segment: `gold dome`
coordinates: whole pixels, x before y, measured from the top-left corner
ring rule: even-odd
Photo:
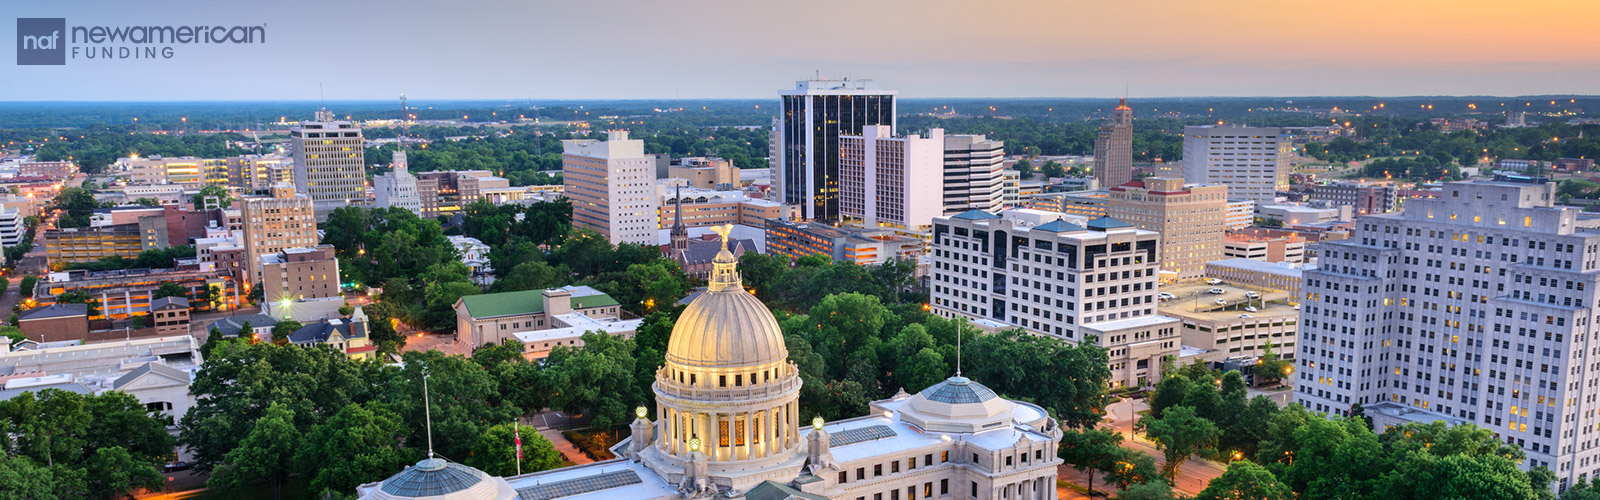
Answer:
[[[769,308],[743,288],[736,270],[737,261],[727,249],[724,236],[723,248],[713,261],[714,270],[706,291],[689,304],[674,325],[665,357],[667,362],[688,369],[730,369],[764,366],[781,363],[788,357],[782,333]]]

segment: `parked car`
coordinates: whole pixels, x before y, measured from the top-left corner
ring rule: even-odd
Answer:
[[[1248,314],[1241,314],[1237,316],[1239,317],[1237,318],[1244,318],[1249,319],[1247,318],[1252,318],[1252,316]]]
[[[1205,284],[1216,286],[1214,285],[1219,285],[1223,284],[1223,280],[1212,278],[1214,279],[1208,279]]]
[[[1226,293],[1223,289],[1219,288],[1212,288],[1208,290],[1208,293],[1218,295]]]
[[[1170,293],[1166,292],[1159,292],[1157,297],[1161,300],[1167,300],[1176,298],[1176,296]]]
[[[1227,303],[1228,302],[1224,299],[1219,298],[1214,301],[1215,304],[1220,305],[1226,305]]]
[[[192,464],[181,461],[167,463],[163,468],[163,472],[173,472],[192,469]]]
[[[1244,309],[1248,312],[1255,313],[1253,312],[1258,312],[1257,308],[1253,306],[1248,306]]]
[[[1255,300],[1260,298],[1260,296],[1257,292],[1251,291],[1245,294],[1247,299]]]

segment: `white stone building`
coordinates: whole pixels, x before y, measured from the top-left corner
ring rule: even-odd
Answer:
[[[979,383],[957,376],[910,396],[904,393],[871,404],[870,415],[834,422],[799,422],[797,401],[802,383],[796,366],[789,361],[781,330],[768,308],[742,288],[732,253],[722,250],[707,289],[688,306],[674,327],[663,367],[656,372],[656,421],[647,420],[648,409],[639,407],[631,437],[613,447],[620,459],[502,478],[436,458],[425,460],[383,481],[359,486],[357,493],[364,500],[566,499],[571,500],[679,500],[725,498],[770,499],[978,499],[1055,500],[1060,426],[1038,405],[1006,400]]]
[[[1229,186],[1229,195],[1234,198],[1254,200],[1260,206],[1274,203],[1278,192],[1288,189],[1289,158],[1291,142],[1283,138],[1278,127],[1208,126],[1186,126],[1184,130],[1183,163],[1183,175],[1189,183],[1223,184]]]
[[[1578,209],[1555,207],[1555,184],[1539,179],[1500,176],[1494,180],[1445,183],[1439,198],[1409,200],[1404,212],[1361,216],[1350,239],[1324,242],[1318,269],[1303,271],[1302,339],[1297,366],[1295,399],[1312,411],[1346,416],[1358,403],[1379,427],[1417,421],[1471,422],[1494,432],[1497,439],[1520,447],[1527,453],[1521,467],[1548,466],[1565,486],[1600,473],[1600,447],[1594,446],[1594,430],[1600,422],[1595,395],[1600,382],[1596,351],[1600,346],[1593,323],[1600,297],[1600,232],[1594,219],[1580,219]]]
[[[1160,315],[1156,309],[1158,273],[1161,261],[1157,234],[1111,218],[1093,219],[1084,227],[1062,220],[1037,225],[976,210],[954,216],[935,219],[930,274],[931,312],[944,317],[992,321],[1076,343],[1091,339],[1109,352],[1113,386],[1145,386],[1158,380],[1161,357],[1178,354],[1181,345],[1176,319]]]
[[[422,211],[422,203],[419,195],[417,177],[409,172],[407,168],[406,152],[402,150],[394,152],[390,172],[374,176],[373,183],[377,207],[381,208],[396,207],[408,210],[421,217]]]
[[[983,135],[944,135],[944,192],[944,214],[954,214],[975,209],[997,214],[1005,207],[1003,170],[1004,158],[1004,141],[989,140]]]
[[[943,214],[943,197],[934,195],[943,189],[944,138],[942,129],[931,129],[926,138],[915,134],[895,138],[889,125],[871,125],[862,128],[859,134],[844,134],[839,137],[840,207],[841,220],[847,224],[876,229],[890,229],[905,234],[926,234],[931,227],[932,219]]]
[[[573,226],[592,229],[607,237],[611,243],[654,244],[659,226],[659,213],[655,177],[656,158],[645,154],[643,141],[629,139],[627,130],[607,131],[608,140],[603,142],[590,139],[564,140],[563,172],[564,192],[573,205]]]

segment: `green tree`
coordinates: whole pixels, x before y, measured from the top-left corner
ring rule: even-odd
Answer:
[[[634,341],[599,332],[589,332],[581,337],[582,348],[556,347],[546,359],[546,376],[550,377],[551,386],[562,388],[551,400],[551,406],[574,414],[586,412],[592,416],[591,425],[601,430],[627,424],[631,411],[643,401],[634,382],[635,372]]]
[[[202,209],[207,206],[204,200],[208,197],[215,197],[220,207],[224,209],[230,208],[233,199],[228,193],[226,189],[216,185],[208,185],[201,188],[197,194],[192,198],[192,204],[196,210]]]
[[[1154,392],[1150,397],[1150,417],[1160,418],[1166,409],[1183,404],[1188,398],[1195,385],[1189,378],[1181,375],[1174,375],[1163,378],[1158,384]]]
[[[1275,384],[1292,374],[1292,365],[1286,361],[1281,360],[1272,348],[1270,340],[1264,347],[1258,363],[1251,368],[1257,385],[1268,385]]]
[[[164,477],[147,459],[137,458],[120,446],[96,449],[85,465],[87,470],[94,473],[86,475],[88,491],[96,497],[108,499],[129,497],[131,492],[139,488],[157,492],[164,484]]]
[[[14,346],[28,338],[21,332],[19,328],[15,326],[6,325],[4,326],[0,326],[0,335],[9,338],[13,346]]]
[[[1135,484],[1126,489],[1119,491],[1113,498],[1117,500],[1175,500],[1171,486],[1161,479],[1156,479],[1147,482]]]
[[[764,300],[771,300],[777,295],[772,287],[778,286],[782,281],[790,266],[790,260],[788,256],[780,254],[765,254],[754,252],[747,252],[740,256],[738,269],[741,275],[742,281],[746,286],[754,289],[756,295]]]
[[[35,289],[39,277],[32,275],[26,275],[21,280],[19,291],[24,298],[33,298]]]
[[[402,355],[403,367],[384,374],[390,389],[377,394],[379,400],[401,415],[409,434],[405,442],[416,443],[427,442],[423,382],[424,373],[430,387],[433,441],[438,454],[447,457],[467,457],[471,452],[471,446],[486,428],[501,422],[509,422],[524,412],[506,399],[496,375],[466,357],[446,355],[437,351],[420,352],[408,351]],[[631,378],[623,377],[619,384],[631,386]],[[565,390],[566,386],[550,385]]]
[[[517,264],[505,275],[496,279],[494,285],[494,291],[499,292],[546,289],[559,287],[569,284],[571,272],[564,267],[552,266],[542,261],[530,261]]]
[[[1257,396],[1236,414],[1230,424],[1224,428],[1223,436],[1219,440],[1219,448],[1238,452],[1248,459],[1255,460],[1260,450],[1260,441],[1268,434],[1271,421],[1279,411],[1279,407],[1271,399],[1264,396]]]
[[[1120,489],[1127,490],[1133,485],[1157,482],[1161,482],[1160,472],[1157,468],[1154,457],[1141,451],[1118,447],[1113,453],[1112,468],[1105,471],[1107,481]]]
[[[357,485],[381,480],[402,469],[416,458],[417,452],[399,445],[406,432],[399,416],[377,402],[344,406],[325,422],[313,426],[296,452],[294,460],[310,492],[351,492]]]
[[[73,470],[62,467],[50,467],[39,465],[28,457],[0,454],[0,484],[7,486],[0,490],[0,499],[9,500],[66,500],[73,497],[73,493],[84,491],[82,470]]]
[[[513,424],[519,430],[522,443],[522,453],[521,468],[522,473],[536,472],[560,467],[563,463],[563,458],[550,441],[539,434],[535,428],[525,425],[506,423],[487,428],[473,445],[471,453],[465,461],[466,464],[495,476],[511,476],[517,474],[517,460]]]
[[[1578,481],[1561,493],[1560,500],[1600,500],[1600,488],[1596,488],[1587,478],[1580,478]]]
[[[1018,172],[1020,180],[1030,180],[1034,174],[1034,168],[1028,159],[1020,159],[1013,165],[1012,169]]]
[[[280,346],[286,345],[290,343],[290,336],[295,332],[304,327],[301,322],[290,320],[282,320],[275,324],[271,330],[271,334],[273,343]]]
[[[1195,409],[1187,406],[1177,406],[1166,409],[1162,417],[1141,419],[1137,425],[1163,452],[1165,462],[1163,473],[1170,480],[1175,478],[1181,465],[1192,455],[1204,451],[1214,449],[1221,432],[1214,424],[1196,415]]]
[[[281,500],[283,485],[295,470],[294,455],[301,442],[301,435],[294,425],[295,415],[283,404],[274,404],[266,410],[264,417],[255,422],[248,434],[240,441],[238,446],[227,453],[222,464],[207,481],[207,487],[227,493],[237,493],[256,483],[264,482],[270,487],[275,500]]]
[[[1095,471],[1113,471],[1120,466],[1115,459],[1120,456],[1117,452],[1123,439],[1116,431],[1108,429],[1084,429],[1080,430],[1065,430],[1057,453],[1065,463],[1089,474],[1088,485],[1090,496],[1094,496],[1093,490]]]
[[[1294,494],[1267,469],[1247,460],[1236,460],[1231,463],[1222,475],[1210,481],[1202,492],[1194,500],[1295,500]]]

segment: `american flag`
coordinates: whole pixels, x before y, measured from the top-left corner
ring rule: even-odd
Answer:
[[[516,456],[519,461],[523,458],[522,446],[522,442],[520,438],[520,430],[518,425],[514,424],[515,447],[516,451]]]

